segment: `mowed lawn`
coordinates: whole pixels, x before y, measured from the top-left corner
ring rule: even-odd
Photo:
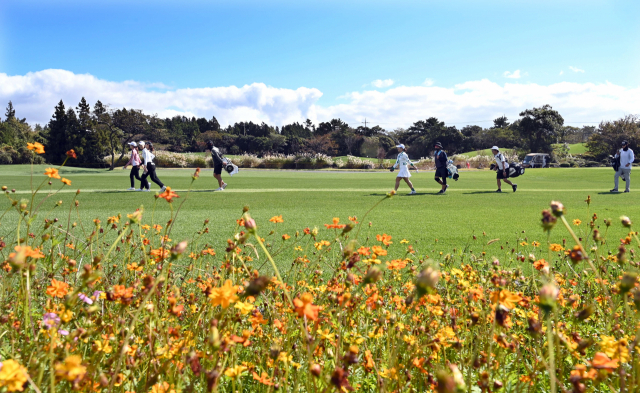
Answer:
[[[578,219],[584,221],[576,230],[586,234],[590,214],[598,213],[598,222],[604,230],[603,219],[610,218],[615,222],[609,230],[609,248],[613,250],[626,232],[619,222],[620,215],[628,215],[633,220],[640,220],[639,193],[611,194],[607,191],[613,187],[613,170],[609,168],[555,168],[528,170],[524,175],[514,180],[520,185],[516,194],[505,184],[502,194],[496,194],[495,172],[489,171],[461,171],[460,180],[453,183],[445,195],[437,195],[438,186],[433,179],[433,172],[420,172],[411,178],[419,194],[408,197],[408,187],[402,182],[398,195],[381,203],[365,219],[360,238],[362,244],[372,244],[375,234],[389,233],[394,241],[389,257],[402,256],[405,249],[399,240],[408,239],[421,256],[467,248],[476,251],[486,250],[489,256],[503,257],[512,247],[527,253],[532,250],[530,246],[518,246],[522,241],[547,243],[540,225],[541,211],[549,206],[551,199],[565,203],[569,220]],[[203,240],[221,254],[246,204],[259,226],[259,233],[273,243],[281,242],[280,235],[286,233],[292,236],[307,227],[319,229],[319,239],[335,239],[334,231],[325,229],[323,224],[332,222],[332,217],[339,217],[341,223],[346,223],[349,216],[357,216],[360,221],[367,211],[393,189],[395,173],[383,172],[347,172],[243,170],[233,177],[223,175],[229,186],[224,192],[212,192],[217,186],[209,169],[202,171],[179,215],[176,226],[170,237],[175,241],[191,238],[202,226],[205,219],[209,219],[209,233]],[[125,191],[129,186],[128,170],[117,169],[113,171],[72,168],[63,168],[60,174],[74,183],[45,202],[42,211],[49,211],[58,200],[65,202],[63,207],[54,209],[49,217],[57,217],[65,223],[69,204],[78,188],[81,218],[86,227],[91,227],[93,219],[98,218],[106,223],[108,217],[121,213],[124,217],[142,205],[145,209],[144,223],[151,223],[151,212],[154,205],[154,193]],[[0,171],[0,184],[16,190],[20,197],[29,198],[31,166],[1,166]],[[181,196],[172,203],[176,209],[186,197],[193,170],[158,169],[159,177]],[[159,198],[156,205],[155,222],[164,226],[170,215],[169,203]],[[6,214],[0,226],[0,236],[8,236],[15,224],[16,213]],[[570,235],[559,225],[552,233],[551,241],[559,243]],[[46,166],[35,166],[33,183],[37,184],[44,179],[43,173]],[[282,215],[285,222],[276,226],[267,220],[274,215]],[[309,255],[314,251],[313,245],[305,242],[303,246]],[[585,200],[589,194],[592,202],[589,214]],[[53,180],[54,190],[61,185],[60,180]],[[47,185],[38,198],[46,196]],[[487,241],[501,239],[488,246]],[[152,183],[152,190],[157,191],[158,187]],[[10,206],[5,200],[2,209]],[[279,263],[290,263],[290,258]],[[277,233],[268,236],[274,228]]]

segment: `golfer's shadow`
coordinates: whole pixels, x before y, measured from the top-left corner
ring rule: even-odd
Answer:
[[[621,195],[625,193],[621,191],[617,192],[600,192],[596,193],[599,195]]]
[[[468,192],[462,193],[466,195],[471,194],[506,194],[507,192],[498,193],[495,191],[475,191],[471,192]]]

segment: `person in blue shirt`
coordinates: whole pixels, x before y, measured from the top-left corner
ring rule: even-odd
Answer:
[[[436,168],[435,175],[435,181],[439,183],[442,187],[438,194],[444,194],[448,188],[446,181],[448,176],[447,163],[448,158],[440,142],[436,142],[434,146],[435,150],[434,156],[434,160]]]

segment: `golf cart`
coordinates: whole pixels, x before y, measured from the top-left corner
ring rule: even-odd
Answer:
[[[551,159],[549,154],[541,153],[531,153],[526,155],[524,160],[522,166],[526,168],[548,168],[550,163]]]

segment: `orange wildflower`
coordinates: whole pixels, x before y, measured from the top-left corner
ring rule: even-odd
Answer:
[[[178,194],[177,194],[171,190],[171,187],[166,187],[165,191],[159,195],[159,198],[165,199],[167,202],[171,203],[173,198],[179,198]]]
[[[35,259],[43,258],[44,254],[41,253],[39,249],[33,249],[29,246],[15,246],[14,251],[15,249],[16,253],[12,253],[9,256],[9,258],[13,258],[16,254],[17,253],[18,254],[24,253],[25,258],[29,257]]]
[[[51,296],[54,297],[63,298],[68,292],[69,288],[69,284],[66,283],[55,279],[52,279],[51,285],[47,287],[46,293]]]
[[[371,370],[375,367],[375,363],[374,361],[370,350],[366,350],[364,354],[365,361],[364,364],[365,369],[370,371]]]
[[[398,259],[386,263],[387,267],[387,269],[392,270],[399,270],[404,268],[407,264],[406,260],[402,260]]]
[[[282,239],[286,241],[287,240],[291,238],[288,234],[283,234],[282,237]]]
[[[214,306],[220,305],[224,308],[226,308],[231,304],[237,301],[238,298],[237,293],[237,287],[233,285],[231,280],[226,280],[223,286],[219,288],[213,288],[209,296]]]
[[[601,352],[597,352],[594,357],[591,363],[592,367],[599,369],[612,370],[618,367],[618,359],[610,359],[605,353]]]
[[[71,185],[71,181],[69,179],[63,178],[62,177],[61,182],[65,184],[65,185],[69,185],[69,186]]]
[[[44,146],[38,142],[33,142],[35,143],[27,143],[27,147],[29,150],[33,150],[36,154],[41,154],[45,153],[44,148]]]
[[[58,169],[52,168],[46,168],[45,172],[44,174],[50,178],[60,179],[61,178],[58,172]]]
[[[372,246],[372,248],[371,249],[374,254],[378,256],[386,256],[388,251],[379,246]]]
[[[262,372],[260,376],[255,372],[252,372],[253,379],[257,381],[262,384],[269,386],[273,386],[274,384],[272,381],[272,379],[268,378],[268,374],[266,372]]]
[[[537,260],[539,261],[534,262],[533,267],[539,271],[550,265],[543,259]]]
[[[207,255],[215,256],[216,254],[216,253],[213,248],[208,248],[203,250],[202,250],[201,254],[203,255]]]
[[[310,319],[315,321],[318,317],[318,312],[320,307],[312,304],[313,300],[313,296],[309,293],[304,293],[301,297],[293,300],[294,306],[296,311],[300,317],[305,316]]]
[[[369,256],[371,254],[370,252],[370,248],[368,247],[361,247],[357,250],[358,254],[365,256]]]
[[[511,292],[507,290],[501,290],[499,291],[494,291],[491,296],[491,301],[494,303],[498,303],[503,306],[510,310],[513,309],[522,298],[520,295]]]
[[[338,217],[334,217],[332,221],[334,222],[331,224],[324,224],[327,229],[344,229],[346,226],[346,224],[339,224],[340,219]]]
[[[274,216],[268,220],[271,222],[274,223],[283,223],[284,221],[282,217],[282,215],[278,215],[280,216]]]
[[[74,149],[70,149],[70,150],[66,152],[66,156],[70,158],[76,159],[77,157],[77,155]]]
[[[386,233],[382,235],[376,235],[376,240],[383,243],[386,246],[388,246],[394,242],[391,241],[392,237],[389,235],[387,235]]]

